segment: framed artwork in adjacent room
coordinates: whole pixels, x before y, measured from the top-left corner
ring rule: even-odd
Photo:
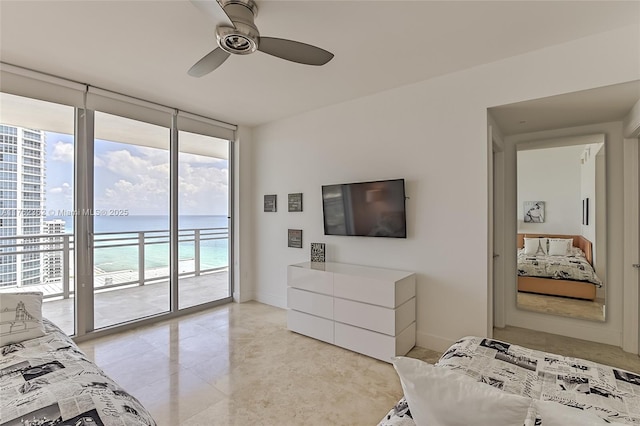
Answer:
[[[582,201],[582,224],[585,225],[589,225],[589,198],[584,198]]]
[[[524,209],[524,215],[523,219],[525,223],[543,223],[545,220],[545,201],[525,201],[523,205]]]

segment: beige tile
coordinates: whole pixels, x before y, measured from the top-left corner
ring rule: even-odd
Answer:
[[[230,304],[115,335],[81,343],[81,347],[109,374],[143,403],[161,426],[261,425],[376,425],[402,395],[400,383],[392,365],[294,333],[286,329],[286,310],[250,301],[244,304]],[[610,346],[512,327],[495,330],[495,338],[537,349],[594,360],[634,371],[640,371],[638,357]],[[407,355],[432,363],[436,362],[441,353],[416,347]]]
[[[154,347],[145,341],[134,332],[126,332],[91,340],[79,343],[79,347],[95,362],[99,365],[106,365],[123,360],[131,356],[141,355],[150,351],[154,350]]]
[[[102,369],[125,389],[137,395],[136,391],[141,388],[160,381],[175,373],[179,370],[179,365],[169,359],[170,358],[157,350],[152,349],[140,354],[123,355],[122,359],[106,364],[99,364]]]
[[[168,375],[150,385],[140,388],[134,393],[141,403],[146,407],[157,422],[159,426],[165,426],[181,425],[185,420],[226,399],[225,395],[220,392],[200,378],[197,374],[180,367],[175,373]]]
[[[609,345],[547,333],[516,327],[508,326],[502,329],[494,328],[494,338],[511,342],[512,343],[531,348],[567,356],[580,358],[640,373],[640,359],[638,355],[625,352],[620,348]]]
[[[252,409],[244,404],[237,403],[230,399],[225,399],[217,403],[209,406],[199,413],[187,419],[181,423],[181,426],[201,426],[222,425],[238,426],[253,425],[257,426],[264,425],[268,425],[263,417],[259,412]]]

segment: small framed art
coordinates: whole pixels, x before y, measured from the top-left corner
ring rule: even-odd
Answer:
[[[298,229],[288,229],[288,247],[293,248],[301,248],[303,247],[302,242],[302,230]]]
[[[582,210],[583,208],[582,215],[582,224],[588,226],[589,224],[589,198],[584,198],[582,201]]]
[[[311,243],[311,247],[310,260],[312,262],[325,262],[325,243]]]
[[[524,219],[523,217],[525,223],[545,223],[545,201],[525,201],[523,205],[524,211]]]
[[[291,193],[293,194],[288,194],[288,211],[291,212],[302,212],[303,210],[303,194],[301,193]]]
[[[264,212],[277,212],[277,196],[276,194],[273,194],[269,195],[264,195]]]

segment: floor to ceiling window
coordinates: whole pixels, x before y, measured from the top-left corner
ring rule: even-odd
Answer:
[[[94,326],[96,329],[170,311],[169,268],[169,149],[170,129],[152,124],[100,112],[96,112],[94,138],[94,205],[92,211],[93,222],[94,300]]]
[[[178,135],[179,149],[178,203],[179,233],[179,305],[180,309],[230,297],[229,262],[229,141],[184,131],[180,131]]]
[[[160,318],[184,309],[191,310],[231,301],[231,201],[229,155],[235,134],[235,126],[100,89],[1,63],[0,72],[2,83],[0,118],[0,292],[38,290],[45,294],[43,314],[69,334],[86,335],[107,327],[111,329],[149,317]]]
[[[0,92],[0,292],[29,291],[40,291],[44,294],[43,315],[53,319],[68,335],[75,332],[73,296],[74,298],[73,237],[74,223],[71,213],[73,209],[74,127],[74,108],[67,106],[8,94]]]

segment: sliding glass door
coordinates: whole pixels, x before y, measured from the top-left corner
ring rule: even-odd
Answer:
[[[43,313],[66,332],[80,337],[107,328],[112,329],[144,319],[162,318],[182,310],[191,310],[231,301],[230,220],[230,148],[235,137],[235,126],[124,95],[4,64],[0,69],[3,85],[0,99],[0,292],[41,291],[44,295]]]
[[[95,113],[94,160],[93,256],[94,266],[93,282],[94,290],[94,327],[97,329],[170,311],[169,264],[169,147],[170,129],[152,124],[99,112]]]
[[[179,131],[178,136],[179,147],[178,186],[179,264],[178,299],[180,309],[230,297],[229,250],[229,166],[228,158],[229,141],[184,131]]]

